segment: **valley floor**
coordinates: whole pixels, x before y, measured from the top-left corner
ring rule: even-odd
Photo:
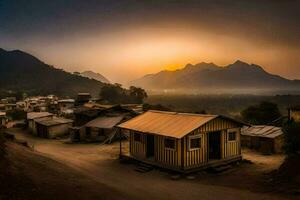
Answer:
[[[50,199],[46,195],[51,194],[56,197],[65,197],[69,199],[98,199],[195,199],[209,200],[220,199],[236,200],[245,199],[254,199],[259,200],[266,199],[270,200],[289,199],[300,199],[298,196],[284,194],[273,191],[272,187],[268,187],[269,173],[280,166],[284,159],[283,155],[264,156],[248,150],[243,151],[244,158],[253,162],[244,162],[221,174],[213,174],[201,172],[187,176],[183,176],[176,180],[172,180],[172,175],[167,172],[156,170],[146,173],[135,172],[136,166],[132,164],[121,164],[118,159],[119,147],[118,143],[108,145],[90,144],[68,144],[63,140],[51,140],[36,138],[24,133],[17,129],[9,130],[19,139],[26,140],[33,149],[33,152],[23,147],[18,147],[14,144],[9,144],[9,150],[13,149],[14,154],[18,161],[15,165],[24,171],[28,176],[33,177],[37,186],[48,191],[43,196],[39,196],[39,199]],[[28,197],[22,199],[35,199],[30,197],[32,191],[26,189]],[[39,164],[28,164],[27,162],[36,162]],[[57,187],[54,191],[55,183],[55,179],[57,182]],[[22,185],[18,184],[14,187],[22,187]]]

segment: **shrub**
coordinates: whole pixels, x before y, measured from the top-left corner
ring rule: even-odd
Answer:
[[[268,124],[277,119],[281,117],[281,114],[279,110],[277,105],[273,103],[269,102],[262,102],[259,104],[250,106],[241,112],[241,117],[242,115],[243,120],[249,123],[258,125],[263,124]]]

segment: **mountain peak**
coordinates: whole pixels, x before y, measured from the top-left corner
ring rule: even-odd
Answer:
[[[193,65],[188,63],[183,69],[166,73],[159,73],[139,79],[133,83],[134,85],[148,89],[153,89],[157,90],[164,89],[177,89],[186,91],[191,90],[195,90],[204,91],[212,89],[254,89],[278,89],[278,88],[291,90],[290,89],[298,88],[300,83],[293,83],[292,81],[279,76],[268,73],[260,66],[253,64],[249,64],[240,60],[235,61],[235,62],[224,67],[215,65],[214,63],[204,63],[204,62]]]
[[[92,79],[94,79],[101,82],[106,83],[110,83],[110,81],[105,77],[101,74],[99,73],[94,72],[89,70],[90,71],[85,71],[79,74],[84,77],[86,77]]]
[[[245,62],[240,60],[236,60],[233,64],[234,65],[249,65],[249,64]]]

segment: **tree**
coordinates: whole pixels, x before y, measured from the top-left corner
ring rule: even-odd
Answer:
[[[249,123],[258,125],[259,124],[268,124],[277,119],[281,117],[281,115],[277,105],[273,103],[269,102],[262,102],[259,104],[250,106],[241,112],[241,117],[242,115],[243,120]]]
[[[142,103],[143,101],[147,96],[147,94],[144,89],[131,86],[129,90],[122,88],[122,85],[117,83],[113,85],[108,84],[102,87],[100,94],[100,97],[104,99],[111,103]]]
[[[143,100],[148,97],[148,96],[145,90],[144,89],[132,86],[131,85],[129,91],[130,95],[135,103],[143,103]]]
[[[285,143],[284,148],[286,153],[288,154],[292,154],[296,153],[300,151],[300,123],[298,122],[290,121],[284,124],[283,129],[285,139]]]
[[[122,88],[120,84],[116,84],[114,85],[106,85],[102,87],[100,94],[101,98],[102,98],[110,102],[111,103],[121,103],[124,99],[124,93],[125,93],[123,88]]]

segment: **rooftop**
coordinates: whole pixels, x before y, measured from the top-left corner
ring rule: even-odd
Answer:
[[[37,122],[35,123],[41,124],[45,126],[54,126],[64,124],[72,123],[73,121],[73,120],[62,118],[53,118],[51,119],[40,119],[34,120]]]
[[[51,116],[53,116],[53,114],[48,112],[30,112],[28,113],[27,114],[27,119],[34,119],[46,117]]]
[[[151,133],[164,136],[170,137],[181,138],[210,121],[216,118],[222,116],[216,115],[208,115],[196,114],[184,113],[170,112],[156,111],[150,110],[128,121],[118,125],[118,127],[147,133]],[[231,120],[233,119],[227,118]],[[239,123],[241,122],[236,122]]]
[[[125,116],[118,116],[114,117],[99,117],[89,122],[84,126],[89,127],[93,127],[106,129],[110,129],[112,128],[121,122],[124,117]]]
[[[59,102],[57,103],[73,103],[76,101],[73,99],[62,99],[57,101]]]
[[[252,136],[258,137],[273,138],[277,137],[283,134],[282,129],[279,127],[272,126],[260,125],[256,125],[248,127],[243,127],[241,133],[241,135]]]

